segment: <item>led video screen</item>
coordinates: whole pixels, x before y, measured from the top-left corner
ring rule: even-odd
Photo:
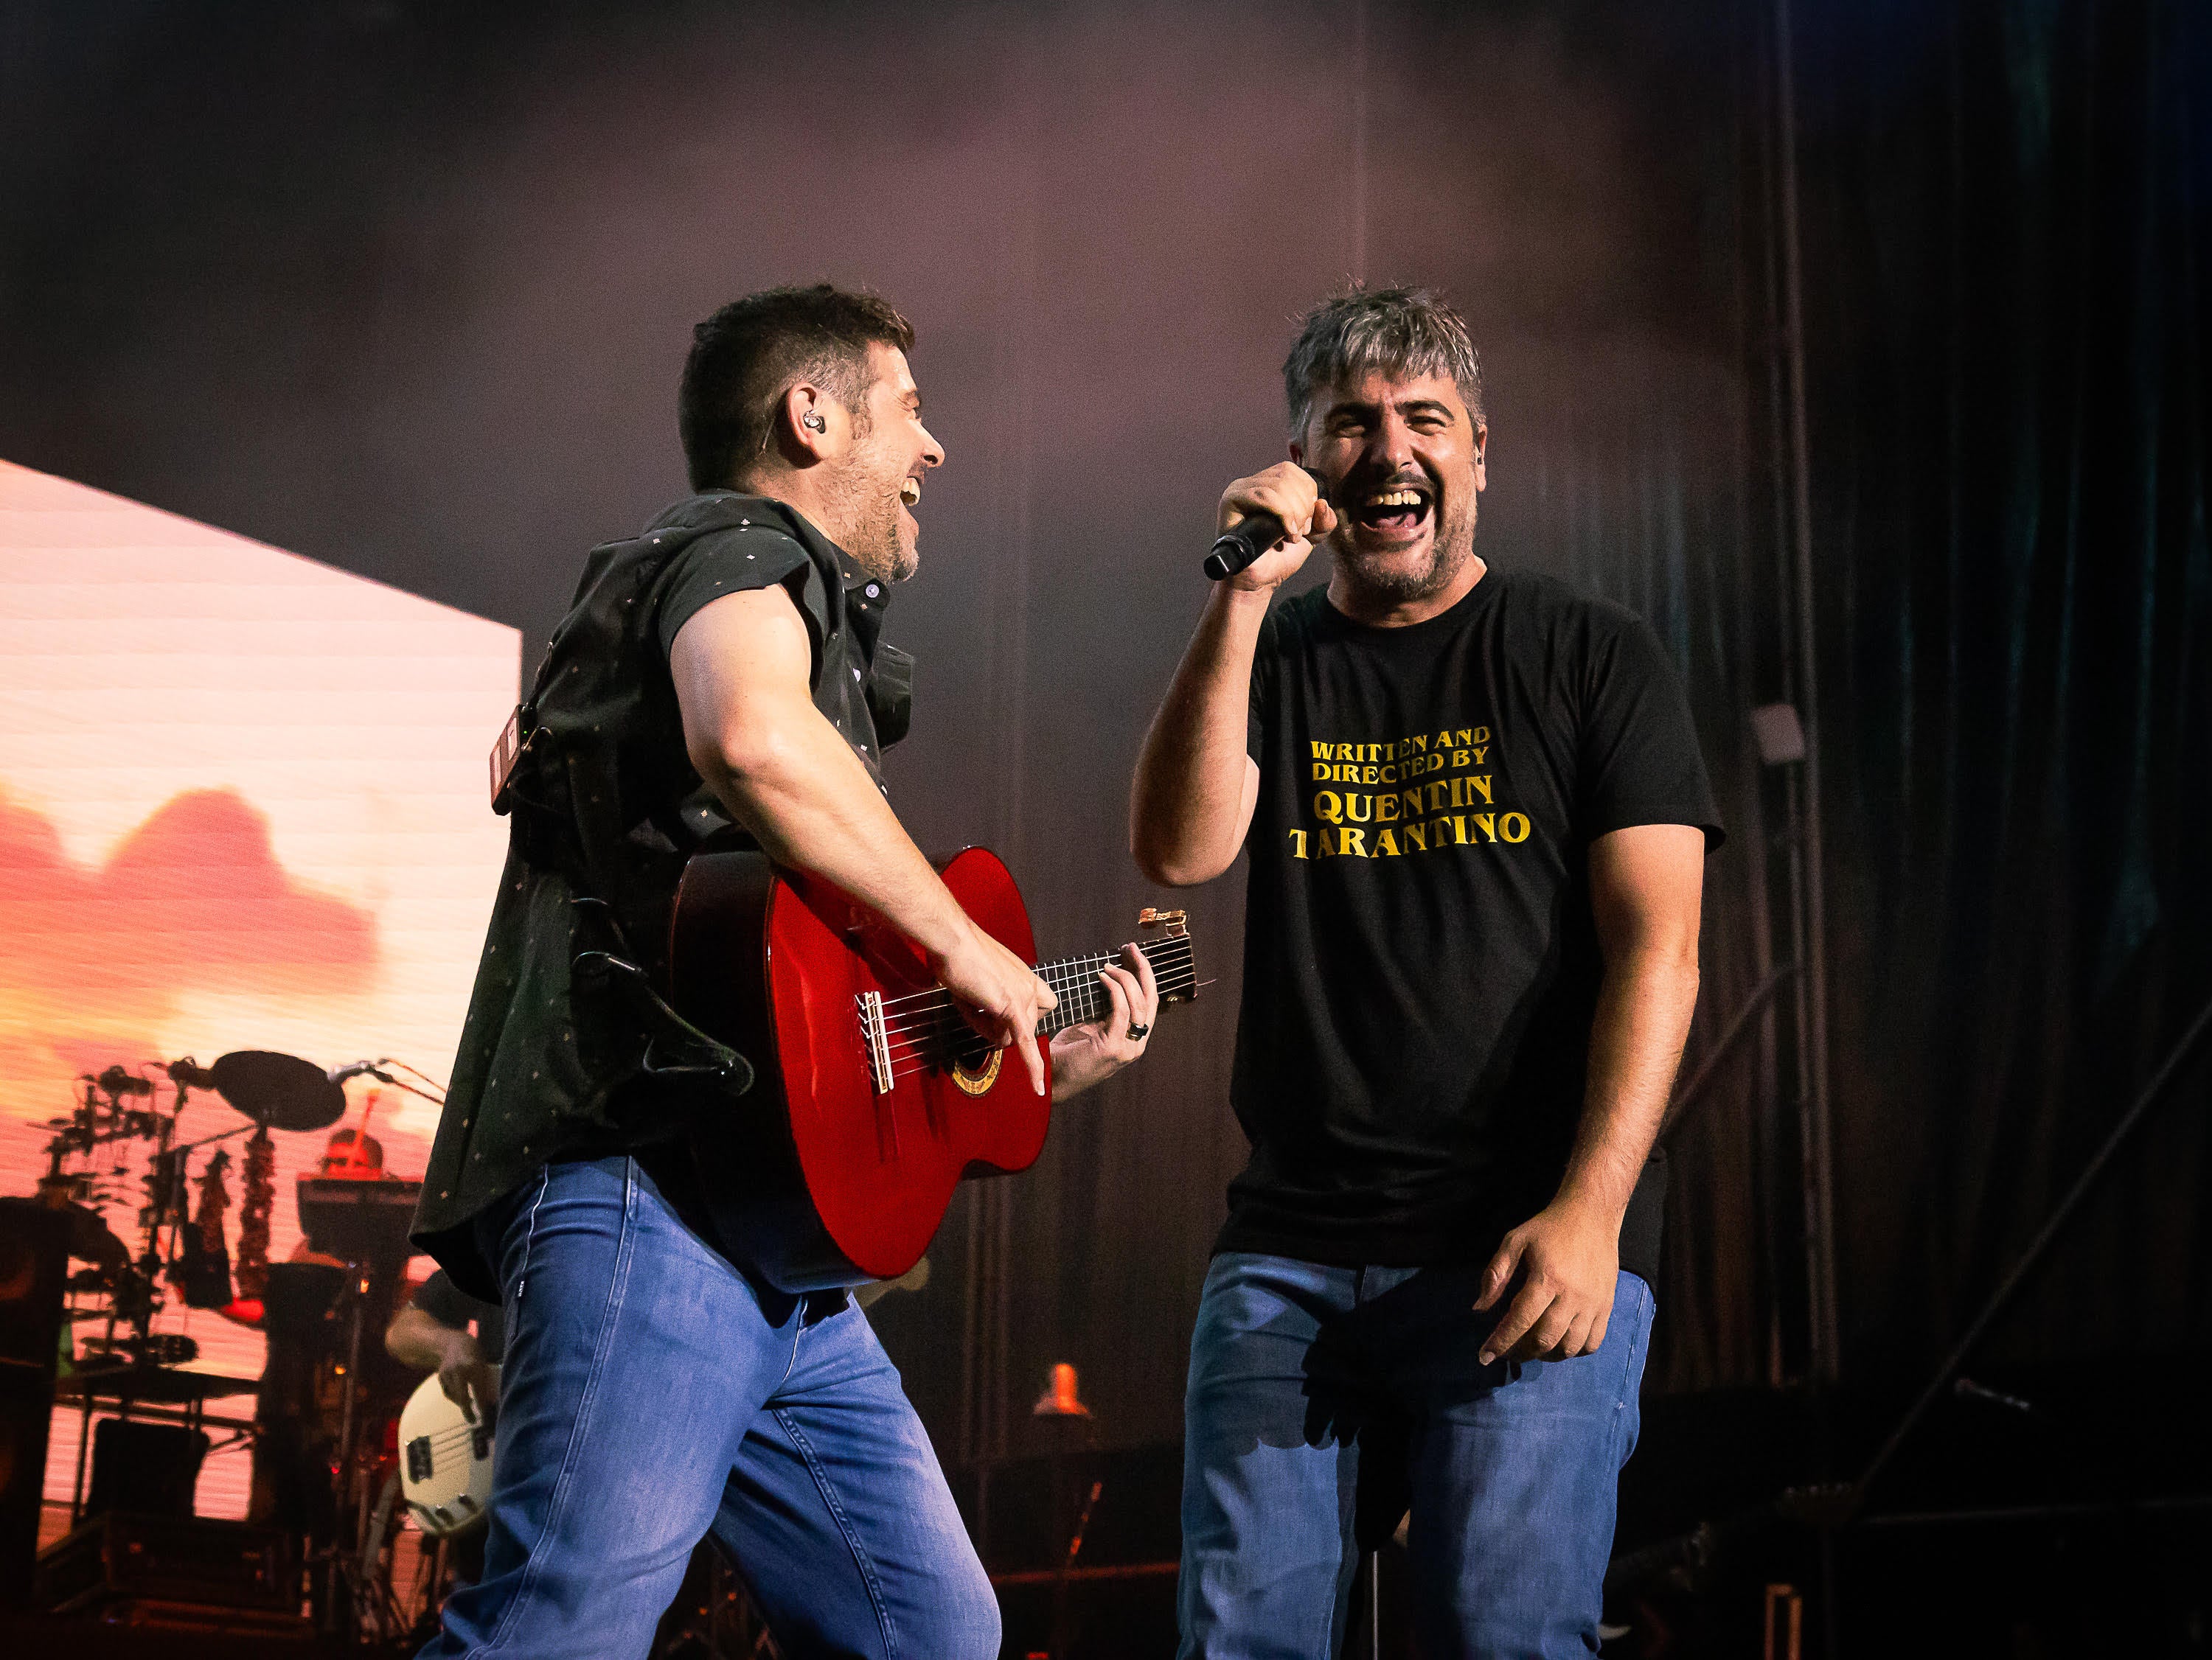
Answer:
[[[393,1078],[433,1094],[450,1068],[506,839],[484,794],[485,754],[514,699],[520,645],[516,631],[247,539],[10,463],[0,463],[0,1191],[28,1194],[48,1171],[52,1121],[70,1114],[108,1069],[127,1110],[167,1117],[178,1099],[167,1064],[252,1050],[296,1057],[322,1069],[389,1056]],[[359,1076],[346,1082],[346,1126],[368,1125],[393,1175],[419,1176],[437,1111],[423,1096]],[[129,1135],[69,1160],[107,1227],[136,1253],[150,1141]],[[167,1289],[153,1327],[198,1346],[186,1367],[245,1379],[261,1373],[263,1336]],[[218,1148],[231,1153],[228,1249],[235,1254],[245,1118],[213,1088],[189,1088],[173,1130],[196,1178]],[[300,1238],[293,1180],[323,1154],[329,1130],[277,1130],[268,1259],[282,1263]],[[249,1465],[245,1445],[218,1429],[197,1490],[201,1514],[243,1515]],[[79,1414],[57,1410],[46,1497],[66,1502],[78,1477]],[[78,1293],[74,1345],[100,1342],[107,1326],[97,1295]],[[211,1398],[211,1416],[251,1419],[252,1393]]]

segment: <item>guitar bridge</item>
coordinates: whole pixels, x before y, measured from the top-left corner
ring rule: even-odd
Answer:
[[[862,1033],[867,1051],[872,1083],[877,1095],[890,1094],[893,1083],[890,1052],[884,1021],[882,993],[873,991],[859,994],[856,998]]]

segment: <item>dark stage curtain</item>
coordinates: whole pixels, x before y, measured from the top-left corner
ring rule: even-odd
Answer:
[[[1755,437],[1751,400],[1729,365],[1705,359],[1644,354],[1605,366],[1605,398],[1591,400],[1583,427],[1557,435],[1536,458],[1533,511],[1514,541],[1549,553],[1565,578],[1635,611],[1652,626],[1685,681],[1729,840],[1706,863],[1700,997],[1682,1070],[1693,1073],[1774,966],[1761,947],[1769,864],[1758,769],[1744,712],[1763,699],[1758,672],[1765,617],[1751,609],[1772,549],[1747,518],[1753,499],[1741,477]],[[1767,1379],[1777,1337],[1770,1312],[1777,1273],[1763,1209],[1769,1198],[1761,1161],[1772,1154],[1773,1033],[1754,1022],[1723,1061],[1712,1084],[1663,1136],[1670,1168],[1667,1228],[1647,1388],[1669,1391]]]
[[[2008,4],[1800,6],[1796,57],[1822,737],[1839,1305],[1844,1378],[1883,1388],[1917,1375],[1948,1348],[2212,991],[2212,548],[2208,548],[2206,204],[2212,197],[2212,12],[2193,6]],[[1641,612],[1686,675],[1734,842],[1709,866],[1704,993],[1683,1072],[1692,1073],[1770,964],[1758,941],[1784,903],[1782,797],[1749,744],[1747,711],[1784,695],[1787,360],[1781,357],[1770,6],[1742,9],[1735,121],[1709,134],[1722,247],[1733,261],[1741,372],[1714,380],[1698,363],[1626,365],[1608,378],[1613,431],[1570,435],[1545,457],[1534,542],[1562,553],[1575,579]],[[1787,1019],[1738,1049],[1673,1133],[1668,1243],[1649,1388],[1672,1391],[1788,1379],[1802,1369],[1804,1292]],[[2212,1344],[2212,1245],[2199,1200],[2208,1172],[2207,1057],[2184,1076],[1978,1360],[2057,1365],[2087,1353],[2201,1351]]]
[[[2208,549],[2205,243],[2212,15],[2196,6],[2012,4],[1799,7],[1796,66],[1824,779],[1841,1351],[1844,1378],[1887,1389],[1921,1375],[1962,1327],[2212,989],[2212,549]],[[1693,1069],[1779,954],[1784,825],[1776,775],[1759,767],[1746,713],[1781,696],[1788,528],[1772,247],[1771,7],[1749,3],[1703,123],[1705,300],[1733,324],[1739,358],[1644,342],[1578,353],[1578,383],[1536,433],[1507,429],[1513,476],[1483,521],[1491,557],[1551,568],[1646,615],[1686,675],[1733,840],[1709,868],[1704,993],[1684,1071]],[[1038,1170],[1009,1185],[1002,1218],[971,1190],[939,1242],[943,1271],[959,1275],[975,1239],[998,1238],[1011,1269],[994,1305],[1000,1336],[960,1384],[959,1332],[915,1305],[878,1309],[935,1423],[968,1422],[987,1374],[1007,1379],[991,1445],[1023,1446],[1029,1395],[1052,1359],[1075,1359],[1113,1413],[1109,1440],[1173,1437],[1189,1312],[1241,1138],[1218,1105],[1233,1019],[1238,881],[1190,895],[1220,986],[1170,1023],[1150,1069],[1065,1112]],[[1786,999],[1673,1132],[1669,1234],[1649,1388],[1670,1392],[1789,1380],[1803,1368],[1801,1219]],[[2199,1196],[2208,1173],[2207,1066],[2200,1063],[2138,1140],[1978,1360],[1989,1366],[2212,1347],[2212,1263]],[[1080,742],[1036,725],[1024,741],[1059,792],[1028,812],[1025,876],[1061,924],[1113,934],[1149,895],[1108,851],[1122,799],[1121,768],[1086,780]],[[1180,637],[1131,644],[1162,675]],[[1073,814],[1103,821],[1094,833],[1047,832]]]
[[[2212,203],[2212,11],[2199,4],[1889,1],[1801,10],[1797,58],[1826,814],[1843,1359],[1847,1378],[1920,1372],[1962,1327],[2212,990],[2212,546],[2208,546],[2208,203]],[[1992,1339],[1985,1360],[2059,1363],[2212,1348],[2212,1243],[2201,1197],[2212,1169],[2206,1059],[2199,1059]]]

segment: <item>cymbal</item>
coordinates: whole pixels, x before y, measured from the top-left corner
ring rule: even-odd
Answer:
[[[99,1357],[79,1361],[67,1380],[58,1380],[57,1398],[120,1398],[152,1403],[183,1403],[210,1397],[249,1393],[258,1388],[259,1379],[199,1372],[175,1366],[136,1365],[125,1360],[112,1361]]]
[[[328,1127],[343,1118],[346,1106],[343,1090],[320,1069],[301,1058],[274,1051],[245,1051],[222,1055],[210,1069],[216,1089],[233,1107],[264,1127],[289,1130],[313,1130]]]

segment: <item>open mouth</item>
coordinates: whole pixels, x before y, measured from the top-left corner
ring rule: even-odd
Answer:
[[[1420,530],[1432,512],[1432,496],[1425,486],[1401,482],[1359,494],[1352,508],[1351,517],[1362,530],[1391,536],[1410,536]]]
[[[918,504],[921,493],[921,480],[917,477],[910,476],[902,481],[898,494],[899,500],[907,506],[911,507]]]

